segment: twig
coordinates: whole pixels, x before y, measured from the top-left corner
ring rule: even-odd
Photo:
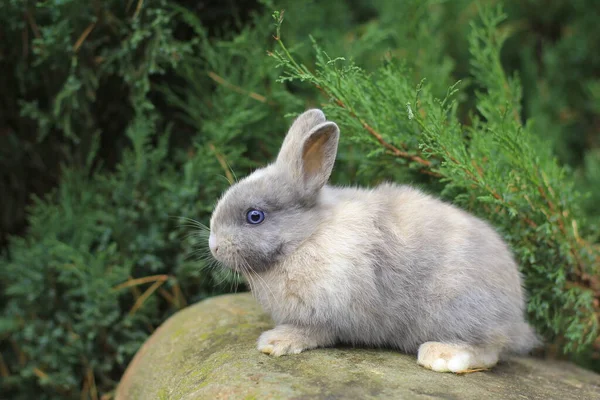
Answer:
[[[452,156],[446,148],[442,148],[445,152],[447,157],[454,163],[459,166],[461,166],[467,175],[477,186],[481,186],[480,181],[471,170],[462,165],[456,158]],[[503,197],[499,194],[492,188],[486,184],[482,186],[489,193],[497,200],[502,202],[509,207],[513,207],[513,205],[502,198]],[[532,220],[526,216],[522,216],[523,221],[533,228],[537,228],[537,224]],[[479,173],[483,173],[481,167],[472,159],[472,164]]]
[[[472,163],[473,167],[477,170],[478,173],[480,178],[483,178],[484,174],[483,169],[476,163],[474,159],[472,159]]]
[[[431,162],[416,155],[412,155],[405,151],[400,150],[400,149],[384,140],[381,134],[380,134],[368,124],[359,117],[338,98],[329,93],[321,86],[314,81],[314,86],[327,96],[331,97],[337,105],[347,110],[352,117],[358,120],[365,129],[384,147],[394,155],[420,164],[429,169],[431,166]],[[303,74],[302,68],[300,66],[291,55],[281,39],[280,30],[281,23],[283,22],[283,15],[284,11],[281,11],[279,17],[276,34],[274,38],[278,43],[298,73]],[[429,175],[439,177],[443,176],[431,170]],[[408,146],[402,146],[406,149]]]
[[[241,94],[246,95],[258,101],[272,105],[275,103],[268,101],[266,97],[257,93],[244,90],[244,89],[229,82],[215,73],[211,71],[207,72],[207,74],[211,79],[220,84],[236,92]]]
[[[436,172],[429,169],[421,168],[423,169],[419,169],[418,172],[423,174],[432,176],[433,177],[438,178],[442,177],[442,175]]]
[[[371,127],[365,122],[359,119],[359,120],[363,126],[370,134],[376,138],[379,143],[383,145],[386,149],[390,150],[393,154],[399,157],[411,160],[420,164],[426,167],[431,167],[431,162],[420,157],[416,155],[412,155],[406,152],[402,151],[396,147],[385,141],[382,136]],[[437,174],[436,175],[441,177],[441,175]],[[349,112],[353,115],[355,113]]]
[[[337,105],[347,110],[352,117],[358,120],[367,131],[371,135],[385,148],[395,156],[419,163],[425,167],[430,168],[431,166],[431,162],[416,155],[412,155],[405,151],[401,150],[395,146],[389,143],[373,128],[359,117],[351,110],[339,99],[333,98]],[[436,177],[441,177],[442,175],[434,171],[428,170],[427,174]],[[323,93],[331,97],[319,84],[315,86]]]

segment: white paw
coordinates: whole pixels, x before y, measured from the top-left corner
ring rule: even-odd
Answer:
[[[308,348],[305,341],[296,334],[283,329],[276,328],[262,333],[259,338],[257,349],[263,353],[277,357],[284,355],[297,354]]]
[[[488,354],[494,356],[483,362],[480,360],[482,355],[486,355],[483,350],[467,346],[456,345],[433,342],[426,342],[419,347],[417,361],[418,364],[437,372],[448,372],[459,373],[474,369],[485,368],[493,366],[497,360],[497,354]]]
[[[472,358],[470,354],[466,352],[462,352],[457,354],[451,355],[444,358],[437,358],[431,362],[431,366],[430,369],[437,372],[459,372],[463,371],[468,370],[471,364]]]
[[[441,358],[437,358],[439,359],[434,360],[432,364],[431,365],[431,369],[438,372],[443,372],[448,371],[447,364],[448,364],[446,359]]]
[[[471,354],[467,352],[460,352],[454,355],[453,355],[451,359],[447,362],[447,367],[449,371],[454,372],[459,372],[468,370],[473,363],[473,358]]]

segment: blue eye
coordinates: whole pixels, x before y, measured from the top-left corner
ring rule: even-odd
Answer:
[[[252,209],[247,212],[246,218],[248,223],[253,224],[259,224],[264,221],[265,216],[263,211]]]

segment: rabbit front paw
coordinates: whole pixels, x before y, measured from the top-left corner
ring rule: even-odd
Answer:
[[[426,342],[419,347],[417,361],[418,364],[437,372],[452,372],[456,373],[465,372],[472,370],[487,369],[495,365],[498,361],[498,351],[494,349],[477,347],[465,345],[451,344],[436,342]]]
[[[258,339],[258,350],[266,354],[277,357],[284,355],[294,354],[298,354],[305,350],[317,347],[317,341],[308,334],[308,332],[304,332],[301,328],[289,325],[280,325],[271,330],[263,332]]]

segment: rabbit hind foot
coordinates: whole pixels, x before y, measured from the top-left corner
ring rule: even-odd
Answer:
[[[499,350],[491,347],[479,347],[462,344],[456,344],[436,342],[425,342],[418,349],[417,363],[422,366],[437,372],[443,372],[464,373],[476,370],[481,370],[488,369],[496,365],[499,359]]]

